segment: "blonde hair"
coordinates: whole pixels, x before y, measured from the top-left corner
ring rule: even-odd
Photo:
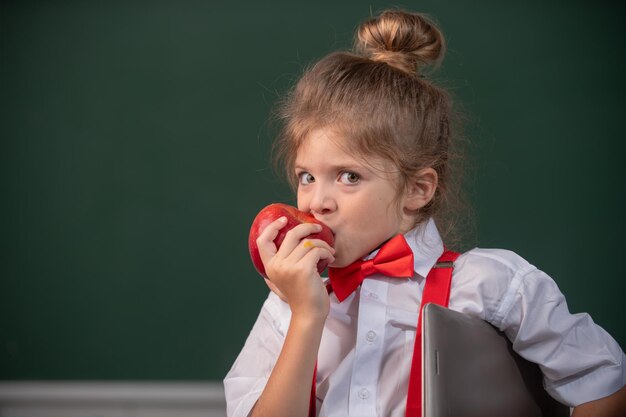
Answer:
[[[284,168],[291,185],[295,188],[294,163],[298,149],[311,132],[318,129],[329,129],[342,138],[342,145],[361,156],[376,155],[392,162],[398,168],[400,179],[399,194],[405,190],[410,179],[421,169],[431,167],[438,173],[438,187],[431,202],[415,213],[415,226],[432,216],[436,218],[445,236],[452,230],[455,216],[452,201],[459,191],[451,175],[453,113],[451,100],[447,92],[427,79],[425,70],[436,68],[441,62],[445,54],[446,46],[443,34],[426,15],[397,10],[388,10],[362,23],[358,28],[353,51],[343,51],[331,53],[306,70],[295,86],[280,102],[277,115],[281,124],[281,131],[274,145],[275,163]]]

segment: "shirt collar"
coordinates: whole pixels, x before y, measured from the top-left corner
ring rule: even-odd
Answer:
[[[429,220],[420,224],[408,232],[404,234],[406,240],[414,254],[414,269],[416,273],[425,278],[444,251],[444,245],[435,223],[431,217]]]

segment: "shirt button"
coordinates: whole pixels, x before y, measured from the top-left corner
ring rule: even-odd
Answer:
[[[369,342],[373,342],[376,338],[377,335],[376,332],[369,330],[366,334],[366,340]]]
[[[358,391],[358,397],[363,400],[368,398],[369,396],[369,391],[365,388],[363,388]]]

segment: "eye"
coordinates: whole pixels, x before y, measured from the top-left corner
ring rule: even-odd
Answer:
[[[360,179],[360,176],[356,173],[348,171],[347,172],[343,172],[340,177],[340,181],[344,184],[348,185],[352,185],[358,183]]]
[[[302,172],[298,174],[299,183],[302,185],[307,185],[311,183],[315,182],[315,179],[310,173],[306,172]]]

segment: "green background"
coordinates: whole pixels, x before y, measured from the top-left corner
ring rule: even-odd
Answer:
[[[272,105],[308,63],[331,51],[349,46],[356,23],[395,2],[253,2],[159,1],[66,2],[2,1],[0,8],[0,226],[0,375],[2,379],[222,379],[237,355],[268,291],[247,258],[247,233],[250,222],[260,207],[275,201],[294,202],[289,190],[273,173],[268,162],[272,134],[267,122]],[[466,185],[474,211],[476,230],[467,241],[474,246],[511,248],[553,276],[566,296],[572,312],[587,311],[625,347],[623,247],[626,208],[624,164],[626,69],[622,2],[548,1],[511,2],[483,1],[415,1],[400,6],[430,13],[440,22],[449,42],[449,53],[438,76],[456,96],[467,117],[468,171]]]

